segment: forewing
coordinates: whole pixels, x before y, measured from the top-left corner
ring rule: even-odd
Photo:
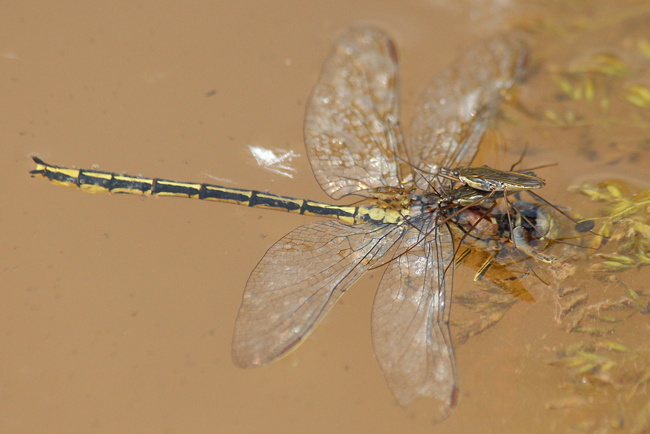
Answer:
[[[453,283],[453,260],[454,251],[452,238],[448,228],[444,225],[434,230],[423,242],[422,235],[427,229],[410,228],[397,252],[396,257],[388,266],[383,276],[374,302],[372,316],[372,333],[375,352],[390,389],[400,404],[404,407],[419,397],[431,397],[438,400],[438,419],[442,419],[455,404],[457,389],[454,354],[448,325]],[[431,228],[435,219],[428,223]]]
[[[307,152],[315,177],[325,192],[335,200],[349,194],[369,195],[367,189],[385,186],[399,186],[401,182],[400,166],[407,167],[407,159],[398,125],[398,66],[395,48],[389,37],[382,31],[372,27],[361,26],[351,28],[337,41],[325,63],[307,104],[304,127],[304,137]]]
[[[301,226],[284,237],[270,248],[249,277],[235,326],[232,347],[232,357],[235,364],[241,367],[251,367],[268,363],[292,350],[309,334],[342,294],[382,256],[389,250],[401,234],[402,229],[394,224],[384,226],[369,224],[351,226],[335,221],[323,221]]]
[[[416,182],[419,187],[426,191],[434,180],[440,167],[452,167],[469,165],[477,151],[481,140],[502,99],[503,93],[512,87],[518,79],[522,77],[527,57],[527,50],[521,41],[511,36],[498,35],[476,45],[436,77],[424,91],[412,121],[410,146],[414,164],[417,169]]]

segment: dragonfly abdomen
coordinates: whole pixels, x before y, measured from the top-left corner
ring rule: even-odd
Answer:
[[[401,220],[401,215],[393,209],[375,206],[342,206],[271,194],[259,191],[230,188],[202,183],[181,182],[156,178],[147,178],[94,170],[76,169],[50,165],[35,157],[32,157],[37,165],[36,169],[30,172],[34,176],[45,178],[56,185],[80,188],[83,192],[94,193],[108,193],[179,197],[228,203],[257,208],[270,209],[304,215],[339,219],[348,224],[353,224],[371,221],[378,223],[396,223]]]

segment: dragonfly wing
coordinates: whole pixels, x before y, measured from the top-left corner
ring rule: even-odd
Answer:
[[[400,186],[403,179],[400,171],[408,169],[407,159],[398,125],[398,66],[395,48],[389,37],[382,31],[372,27],[361,26],[352,28],[339,38],[326,60],[318,81],[307,103],[304,127],[304,136],[307,152],[315,177],[325,192],[335,200],[349,194],[368,195],[367,189],[389,186]]]
[[[380,226],[373,224],[349,226],[337,221],[312,222],[295,229],[272,246],[255,268],[248,280],[235,326],[232,347],[232,357],[235,364],[241,367],[252,367],[266,364],[284,355],[301,343],[345,291],[388,251],[404,230],[395,225]]]
[[[390,262],[383,276],[374,302],[372,314],[372,333],[375,352],[390,389],[400,404],[404,407],[419,397],[430,397],[439,400],[438,418],[443,419],[454,405],[457,392],[457,381],[454,356],[448,323],[451,303],[453,280],[453,241],[449,229],[444,225],[433,231],[426,241],[421,241],[423,231],[413,227],[407,232],[394,260]]]
[[[448,68],[442,71],[423,92],[411,125],[411,138],[410,145],[415,166],[418,170],[416,181],[419,187],[426,191],[434,180],[440,167],[468,166],[474,157],[483,136],[501,101],[504,92],[511,88],[523,75],[527,57],[527,49],[517,38],[505,35],[498,35],[473,47]]]

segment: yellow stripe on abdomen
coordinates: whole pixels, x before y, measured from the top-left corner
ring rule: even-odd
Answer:
[[[69,168],[49,165],[33,156],[37,168],[30,172],[32,176],[44,178],[57,185],[79,188],[85,192],[92,193],[108,192],[118,194],[126,194],[181,197],[228,203],[251,207],[276,210],[311,216],[335,218],[349,224],[373,221],[377,223],[399,223],[402,217],[398,211],[388,208],[375,206],[369,207],[340,206],[271,194],[252,190],[229,188],[207,184],[182,182],[153,178],[145,178],[99,171]]]

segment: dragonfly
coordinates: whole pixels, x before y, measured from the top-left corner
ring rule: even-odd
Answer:
[[[375,354],[392,394],[403,407],[420,398],[431,398],[437,402],[435,419],[442,420],[457,403],[458,381],[449,327],[456,238],[485,225],[487,234],[498,235],[496,226],[487,224],[489,216],[453,203],[444,203],[442,191],[454,192],[451,182],[438,176],[442,168],[469,167],[488,127],[506,93],[523,77],[528,51],[523,43],[509,35],[498,35],[476,44],[447,68],[441,71],[424,91],[411,124],[410,153],[406,149],[399,123],[397,50],[387,32],[371,26],[354,26],[343,33],[333,46],[307,104],[304,125],[304,139],[308,158],[318,184],[334,200],[355,196],[362,198],[356,205],[336,205],[254,191],[197,183],[182,182],[50,165],[33,156],[37,168],[30,173],[59,185],[77,187],[89,193],[104,192],[194,198],[327,218],[298,227],[270,247],[248,278],[234,329],[232,344],[232,362],[244,368],[266,365],[286,355],[304,341],[340,297],[368,270],[385,264],[372,309],[372,337]],[[467,196],[482,194],[475,189],[461,194]]]

